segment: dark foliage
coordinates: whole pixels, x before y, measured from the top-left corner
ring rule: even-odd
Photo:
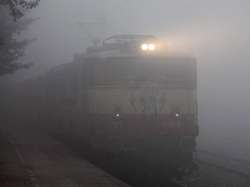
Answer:
[[[22,31],[26,29],[28,25],[34,21],[34,19],[21,19],[22,16],[24,16],[25,10],[33,8],[37,6],[40,0],[0,0],[0,58],[0,76],[7,74],[12,73],[19,69],[26,68],[30,67],[31,63],[21,63],[17,61],[25,54],[25,47],[33,40],[23,40],[21,41],[16,39],[18,34]]]
[[[15,20],[23,16],[25,11],[25,10],[33,8],[37,6],[40,0],[0,0],[0,5],[7,6],[9,9],[11,14]]]

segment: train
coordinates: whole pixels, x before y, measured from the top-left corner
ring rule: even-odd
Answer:
[[[73,62],[57,66],[48,72],[38,77],[21,83],[18,88],[18,97],[15,101],[20,107],[19,118],[23,123],[31,124],[48,132],[77,150],[82,151],[85,157],[98,166],[108,171],[112,174],[132,184],[139,184],[145,186],[154,184],[158,181],[179,178],[190,174],[195,168],[194,156],[196,149],[196,139],[199,133],[197,101],[197,65],[195,57],[185,54],[171,53],[167,46],[159,39],[150,35],[116,35],[106,39],[100,44],[96,44],[88,48],[84,53],[75,55]]]

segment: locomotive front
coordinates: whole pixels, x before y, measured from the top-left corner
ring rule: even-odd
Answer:
[[[152,171],[157,170],[157,175],[171,176],[193,168],[193,153],[195,150],[195,140],[198,133],[196,90],[196,62],[194,58],[184,55],[172,55],[168,53],[164,45],[158,40],[152,36],[132,35],[121,35],[114,36],[104,41],[102,46],[89,48],[85,56],[85,63],[84,67],[86,83],[86,91],[85,95],[87,103],[85,111],[88,124],[90,128],[88,139],[93,149],[105,154],[116,155],[116,158],[112,160],[117,170],[124,172],[133,167],[129,163],[134,161],[133,165],[137,165],[141,163],[142,168],[141,175],[145,177],[152,174]],[[148,168],[147,173],[145,168]]]

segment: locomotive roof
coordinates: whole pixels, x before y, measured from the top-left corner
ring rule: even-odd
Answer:
[[[152,35],[135,34],[122,34],[120,35],[114,35],[110,37],[109,37],[106,39],[104,41],[112,39],[116,39],[120,40],[118,39],[125,40],[140,40],[151,39],[155,40],[157,38]]]

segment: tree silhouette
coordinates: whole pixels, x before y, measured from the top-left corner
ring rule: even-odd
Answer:
[[[0,5],[5,6],[7,6],[9,9],[11,14],[15,20],[23,16],[26,10],[33,8],[37,6],[40,0],[0,0]]]
[[[29,63],[22,64],[17,60],[25,54],[25,47],[33,40],[24,40],[20,41],[16,39],[16,36],[22,31],[26,29],[28,25],[36,19],[20,19],[24,14],[26,10],[33,8],[37,6],[40,0],[0,0],[0,58],[0,76],[7,74],[12,73],[19,69],[31,67]]]

